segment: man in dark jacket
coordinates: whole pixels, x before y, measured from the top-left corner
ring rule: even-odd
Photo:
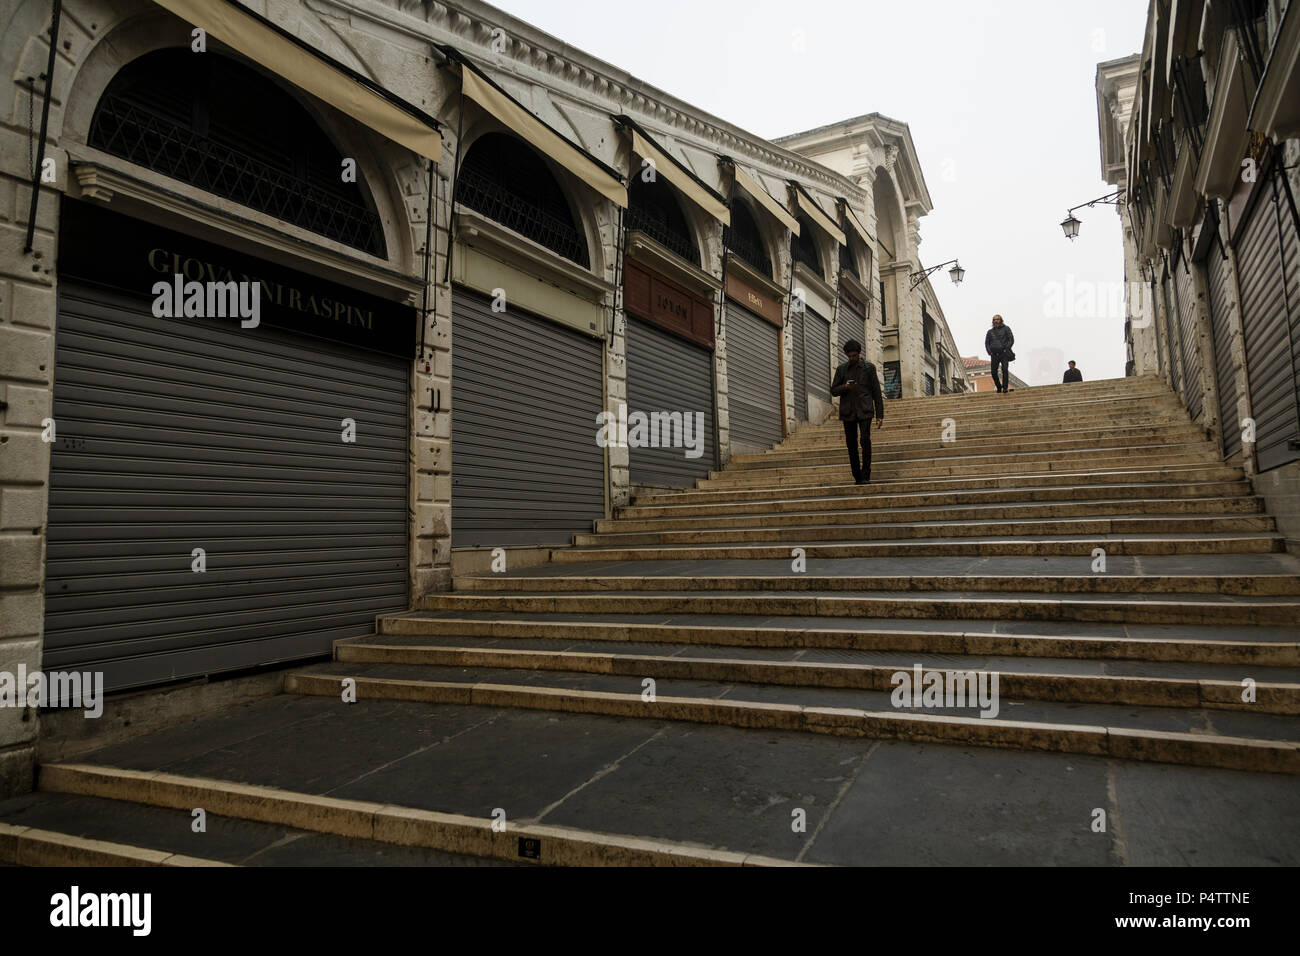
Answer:
[[[1063,383],[1082,382],[1083,378],[1080,370],[1077,369],[1075,361],[1069,361],[1069,368],[1065,372],[1063,378]]]
[[[1010,327],[1005,325],[1000,315],[993,315],[992,326],[986,333],[985,346],[991,360],[991,373],[997,392],[1007,392],[1009,383],[1009,362],[1014,356],[1012,349],[1014,342],[1014,336]]]
[[[871,460],[870,422],[874,411],[878,428],[883,425],[884,402],[880,382],[874,365],[861,359],[861,344],[851,339],[843,348],[849,360],[837,368],[830,390],[831,394],[840,397],[840,418],[843,423],[851,468],[855,483],[861,485],[869,483]],[[858,450],[859,436],[862,447],[861,463]]]

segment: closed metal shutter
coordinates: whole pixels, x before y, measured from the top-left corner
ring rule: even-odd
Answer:
[[[780,390],[780,328],[733,303],[727,303],[726,349],[730,435],[731,443],[770,448],[782,439],[782,398]]]
[[[1161,285],[1166,323],[1167,340],[1171,362],[1170,368],[1173,390],[1180,395],[1185,395],[1183,383],[1185,379],[1183,370],[1179,316],[1173,290],[1174,279],[1167,262],[1162,275]]]
[[[1300,323],[1295,315],[1288,316],[1288,303],[1293,314],[1300,304],[1296,278],[1300,276],[1300,244],[1296,240],[1294,228],[1276,204],[1279,192],[1274,178],[1250,211],[1235,242],[1252,416],[1256,426],[1256,451],[1260,472],[1300,458],[1300,452],[1287,447],[1290,439],[1300,438],[1300,419],[1297,414],[1295,353],[1300,350],[1300,342],[1293,341]],[[1285,263],[1281,252],[1286,249]]]
[[[1174,275],[1173,288],[1176,301],[1181,345],[1181,361],[1185,394],[1185,401],[1189,414],[1195,420],[1200,418],[1204,404],[1204,396],[1201,378],[1201,362],[1199,353],[1196,318],[1196,298],[1194,277],[1190,273],[1191,265],[1184,257],[1173,269]]]
[[[865,319],[842,302],[839,307],[836,349],[836,367],[841,363],[847,360],[844,350],[844,345],[851,340],[855,340],[861,343],[865,343]]]
[[[408,361],[261,326],[249,329],[213,320],[154,318],[150,302],[63,280],[60,284],[53,414],[58,432],[51,451],[44,668],[102,670],[110,690],[326,654],[336,639],[372,633],[375,615],[408,608]],[[346,418],[355,420],[355,443],[342,441]],[[192,570],[195,549],[204,549],[206,571]]]
[[[809,311],[804,328],[805,340],[806,382],[809,395],[828,403],[831,399],[829,388],[833,372],[830,367],[830,323],[815,312]]]
[[[1233,320],[1229,264],[1217,237],[1206,261],[1211,322],[1223,447],[1225,457],[1233,454],[1241,447],[1241,425],[1238,415],[1239,392],[1231,352],[1231,329]]]
[[[629,449],[631,483],[691,488],[697,478],[707,478],[708,471],[716,466],[713,402],[712,353],[640,319],[629,317],[627,328],[627,412],[680,412],[684,420],[689,418],[693,442],[703,449],[699,458],[686,457],[684,448],[660,448],[646,447]],[[702,414],[703,429],[696,431],[697,412]]]
[[[808,312],[806,308],[802,311],[793,312],[790,321],[793,359],[793,388],[795,417],[797,421],[806,421],[808,417],[807,387],[808,383],[807,368],[807,343],[806,332]]]
[[[604,450],[597,442],[603,391],[601,342],[511,306],[506,312],[493,313],[489,298],[459,286],[453,290],[452,401],[452,546],[532,544],[569,544],[574,533],[588,532],[605,511]]]

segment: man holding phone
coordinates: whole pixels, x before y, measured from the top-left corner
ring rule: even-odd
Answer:
[[[830,390],[831,394],[840,398],[840,418],[843,424],[854,483],[861,486],[870,482],[871,452],[870,423],[874,412],[878,428],[883,426],[884,401],[881,386],[874,364],[863,361],[861,356],[862,346],[855,340],[850,340],[843,348],[849,360],[837,368]],[[861,460],[858,449],[859,437],[862,445]]]

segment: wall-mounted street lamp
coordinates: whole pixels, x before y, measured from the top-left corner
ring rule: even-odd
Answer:
[[[965,275],[965,270],[961,268],[956,259],[954,259],[929,268],[919,272],[910,273],[909,277],[912,281],[909,289],[914,289],[922,280],[942,267],[951,263],[954,267],[948,271],[954,285],[960,285]]]
[[[1090,207],[1099,204],[1117,205],[1123,200],[1124,190],[1119,189],[1112,193],[1086,203],[1070,208],[1067,212],[1067,218],[1060,223],[1066,238],[1073,240],[1077,237],[1081,223],[1073,214],[1076,209]]]

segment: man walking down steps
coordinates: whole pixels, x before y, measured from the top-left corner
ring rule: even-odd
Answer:
[[[830,390],[831,395],[840,397],[840,418],[843,423],[851,468],[855,484],[862,485],[870,483],[871,457],[870,424],[874,408],[878,428],[883,426],[884,406],[882,390],[874,364],[861,360],[861,344],[851,339],[844,347],[848,360],[837,369]],[[862,447],[861,462],[858,448],[859,434]]]

